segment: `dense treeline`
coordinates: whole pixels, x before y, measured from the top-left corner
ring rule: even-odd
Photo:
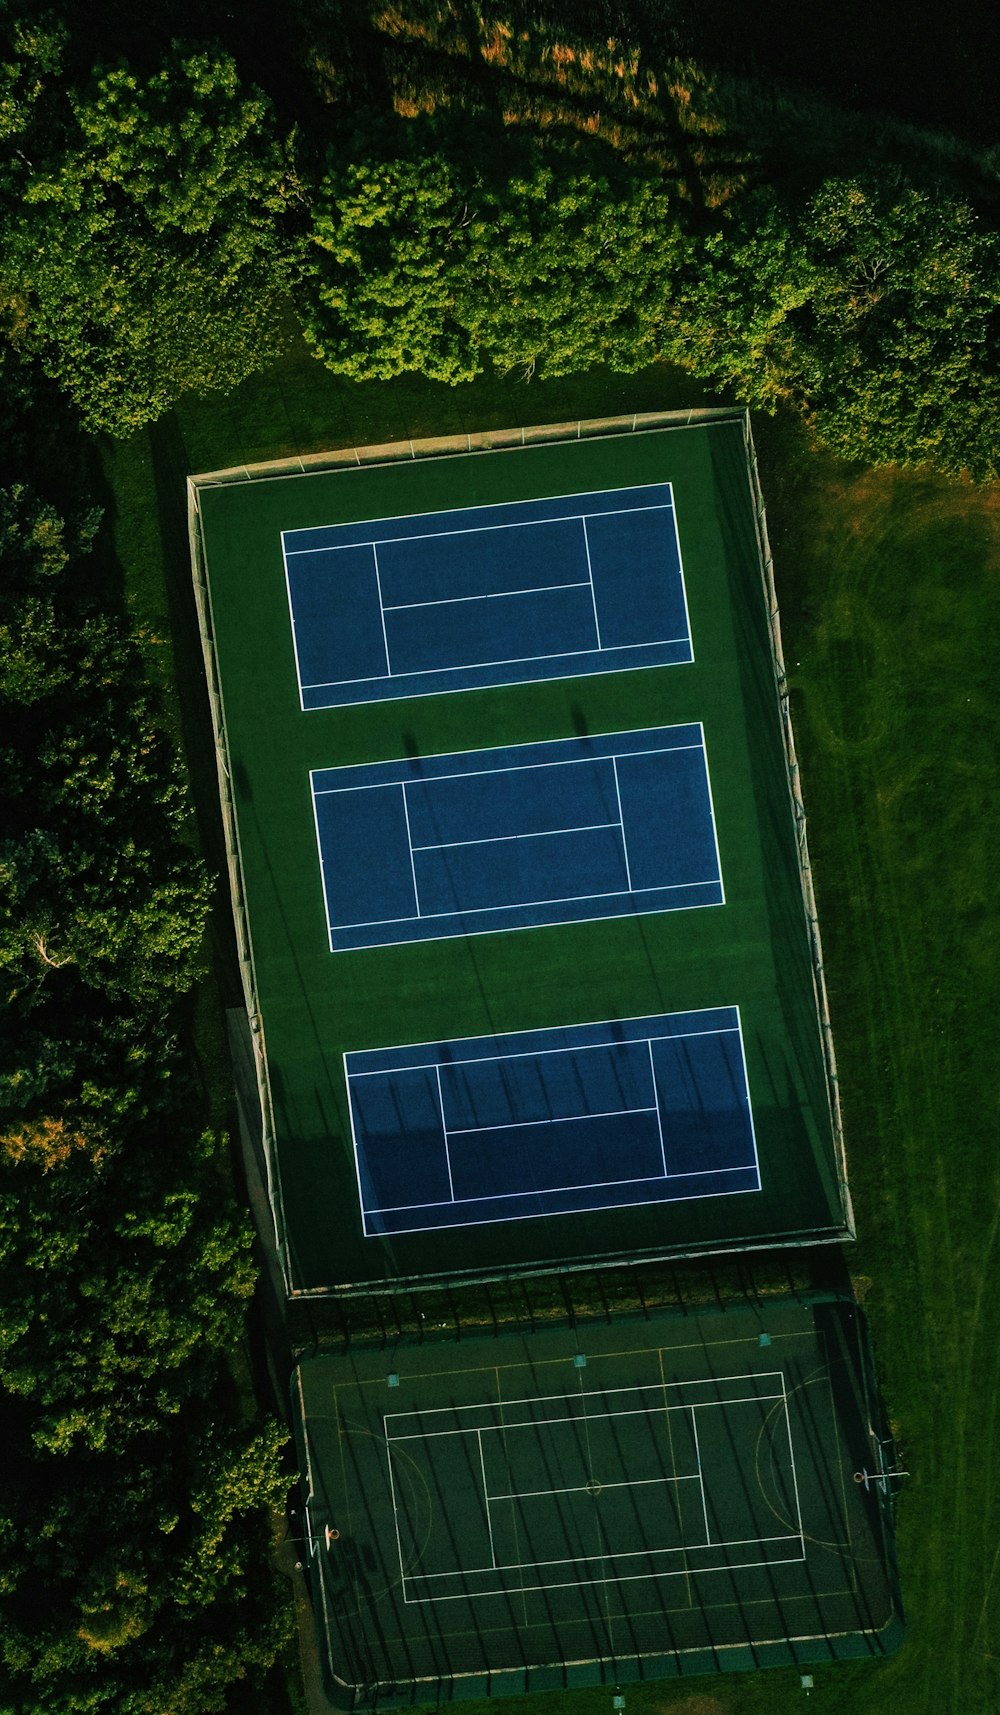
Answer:
[[[246,1220],[233,1202],[225,1140],[204,1127],[204,1100],[189,1073],[181,999],[197,979],[210,882],[189,844],[187,800],[178,761],[145,691],[137,641],[101,600],[87,560],[100,521],[66,463],[73,443],[63,443],[61,513],[35,481],[4,478],[0,491],[0,954],[5,1003],[0,1068],[0,1436],[5,1458],[0,1507],[0,1709],[200,1714],[227,1706],[228,1687],[265,1676],[287,1637],[287,1615],[271,1574],[266,1509],[282,1505],[288,1484],[278,1428],[248,1417],[231,1372],[255,1279]],[[9,356],[3,365],[4,449],[29,474],[37,464],[33,418],[47,408]]]
[[[279,355],[295,316],[320,361],[347,381],[417,373],[457,385],[489,371],[526,379],[606,365],[627,373],[662,356],[760,408],[791,401],[840,453],[994,476],[1000,443],[1000,267],[995,178],[970,150],[953,154],[897,127],[859,133],[815,104],[760,99],[676,55],[661,7],[652,53],[608,34],[605,0],[492,9],[451,0],[297,0],[272,54],[219,7],[125,6],[102,35],[102,8],[0,0],[0,963],[6,987],[0,1073],[0,1434],[6,1457],[0,1509],[0,1714],[208,1715],[262,1682],[287,1637],[287,1610],[269,1572],[267,1513],[286,1493],[280,1436],[248,1414],[232,1370],[254,1281],[246,1223],[233,1206],[226,1141],[213,1130],[192,1070],[185,1001],[196,981],[211,884],[192,849],[186,781],[144,679],[142,647],[92,571],[102,523],[76,459],[77,429],[121,437],[164,414],[185,391],[228,390]]]
[[[66,23],[9,21],[0,102],[4,138],[0,287],[10,338],[67,391],[87,427],[120,435],[162,413],[186,389],[228,388],[275,357],[290,303],[320,359],[346,378],[386,378],[410,370],[457,384],[485,371],[562,374],[604,362],[628,372],[662,356],[760,408],[792,401],[839,452],[874,462],[922,463],[989,476],[995,472],[1000,418],[1000,239],[985,209],[996,174],[920,148],[909,133],[892,133],[879,159],[841,147],[837,166],[774,173],[774,142],[796,145],[780,102],[764,144],[743,103],[687,62],[647,63],[638,49],[517,28],[500,13],[438,0],[393,7],[320,7],[299,0],[297,46],[303,124],[286,123],[218,42],[167,42],[139,71],[109,58],[82,75]]]

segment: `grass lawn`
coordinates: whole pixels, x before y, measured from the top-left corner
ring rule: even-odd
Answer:
[[[891,1662],[817,1668],[809,1710],[848,1715],[983,1715],[999,1707],[1000,1519],[996,1449],[1000,1372],[997,1249],[1000,1216],[994,1052],[998,946],[988,880],[999,836],[995,773],[998,743],[992,620],[1000,561],[1000,494],[918,473],[861,472],[811,451],[797,426],[755,424],[775,558],[840,1069],[850,1173],[860,1239],[847,1258],[870,1315],[882,1383],[908,1471],[899,1510],[899,1554],[910,1635]],[[246,385],[230,401],[197,404],[106,454],[113,529],[133,612],[164,642],[150,645],[164,683],[174,683],[208,853],[219,868],[220,849],[210,731],[203,693],[185,542],[184,481],[187,472],[325,446],[701,401],[693,384],[663,372],[538,385],[344,387],[297,353],[280,370]],[[779,1672],[628,1689],[628,1715],[665,1710],[694,1715],[780,1715],[803,1706],[797,1673]],[[608,1711],[608,1690],[547,1697],[551,1715]]]

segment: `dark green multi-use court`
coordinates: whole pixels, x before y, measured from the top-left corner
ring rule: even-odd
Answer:
[[[308,1359],[295,1378],[315,1577],[328,1653],[342,1687],[423,1685],[423,1698],[487,1694],[854,1658],[893,1650],[901,1637],[884,1508],[874,1486],[855,1479],[870,1460],[871,1401],[859,1311],[844,1302],[828,1301],[683,1317],[670,1314],[604,1324]]]

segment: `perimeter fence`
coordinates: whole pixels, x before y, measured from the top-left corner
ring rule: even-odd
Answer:
[[[742,430],[785,752],[788,787],[796,833],[801,889],[810,945],[813,983],[822,1045],[837,1177],[849,1237],[854,1237],[854,1222],[848,1182],[838,1077],[799,770],[792,725],[772,559],[749,412],[731,407],[699,407],[565,422],[335,449],[199,474],[188,478],[188,520],[196,600],[211,710],[240,973],[252,1039],[262,1123],[259,1151],[264,1163],[276,1245],[288,1297],[326,1298],[331,1288],[303,1294],[291,1284],[280,1183],[275,1161],[275,1133],[263,1022],[259,1004],[232,786],[232,773],[216,655],[199,495],[206,488],[457,455],[482,454],[508,449],[647,432],[738,423]],[[819,1235],[807,1233],[781,1240],[781,1248],[815,1246]],[[695,1259],[705,1252],[695,1247],[690,1254]]]

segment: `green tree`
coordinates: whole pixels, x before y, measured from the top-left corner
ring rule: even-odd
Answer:
[[[198,972],[197,957],[204,935],[212,884],[202,865],[185,851],[163,852],[147,839],[126,838],[116,846],[104,830],[90,839],[65,835],[61,838],[39,830],[0,845],[0,966],[22,986],[45,972],[57,973],[72,963],[86,982],[116,1000],[126,999],[153,1007],[164,1004],[171,992],[187,991]]]
[[[194,980],[209,884],[185,841],[189,809],[178,762],[154,712],[129,627],[98,609],[86,556],[98,518],[76,483],[80,465],[61,457],[58,507],[21,482],[0,490],[0,965],[5,985],[4,1031],[0,1034],[0,1438],[5,1460],[0,1515],[0,1709],[84,1715],[205,1715],[232,1707],[233,1687],[242,1682],[252,1701],[289,1636],[290,1608],[270,1568],[267,1512],[281,1505],[286,1483],[280,1432],[248,1420],[231,1370],[255,1277],[248,1222],[233,1204],[227,1140],[206,1129],[189,1043],[179,1040],[177,998]],[[30,469],[51,466],[50,412],[32,409],[36,381],[6,354],[3,367],[16,383],[0,398],[0,424]]]
[[[314,203],[306,253],[301,313],[306,336],[328,368],[354,379],[390,379],[404,372],[419,372],[434,380],[455,383],[471,379],[481,366],[455,304],[457,277],[468,241],[469,197],[457,167],[440,153],[419,156],[374,156],[341,164],[332,154]]]
[[[633,371],[656,357],[660,300],[688,247],[672,197],[654,178],[638,172],[612,180],[577,170],[573,158],[554,151],[499,181],[437,149],[423,155],[382,151],[342,164],[332,156],[316,202],[305,254],[302,312],[307,336],[327,367],[356,379],[386,379],[410,370],[450,384],[470,379],[485,367],[560,375],[602,364]]]
[[[0,792],[4,838],[0,843],[0,964],[21,994],[43,995],[41,981],[73,966],[85,982],[118,1002],[127,997],[140,1006],[162,1006],[168,993],[186,990],[194,979],[211,889],[210,880],[183,840],[187,808],[178,761],[158,728],[140,684],[136,648],[122,626],[78,609],[71,577],[94,532],[93,515],[75,532],[22,484],[0,494],[0,756],[5,764]]]
[[[0,143],[11,146],[7,156],[8,170],[16,171],[28,163],[21,145],[37,121],[37,109],[42,97],[51,91],[62,68],[68,36],[66,29],[53,15],[40,15],[36,12],[33,17],[10,17],[6,32],[7,39],[0,49]]]
[[[802,366],[793,317],[809,301],[814,281],[808,258],[796,241],[787,213],[769,189],[755,191],[721,226],[704,232],[692,248],[685,268],[665,282],[657,313],[662,353],[696,373],[733,388],[745,404],[768,409],[792,397]]]
[[[663,307],[664,351],[703,375],[730,386],[749,404],[772,408],[783,399],[799,407],[838,453],[872,463],[933,461],[941,468],[987,477],[996,472],[1000,439],[1000,241],[969,208],[939,192],[922,191],[891,174],[866,180],[830,180],[799,210],[788,210],[771,191],[759,191],[702,240],[690,268],[681,273]]]
[[[4,1553],[0,1587],[0,1679],[18,1708],[148,1712],[155,1715],[174,1709],[196,1715],[225,1708],[234,1682],[259,1682],[289,1639],[291,1617],[269,1567],[266,1511],[281,1507],[289,1485],[281,1431],[217,1414],[179,1421],[78,1464],[70,1453],[40,1453],[8,1463],[5,1514],[0,1524]]]
[[[207,1437],[202,1445],[193,1449],[198,1478],[189,1498],[192,1521],[186,1552],[175,1570],[171,1586],[172,1599],[182,1606],[200,1606],[216,1598],[221,1591],[238,1588],[245,1573],[233,1524],[242,1516],[283,1511],[290,1485],[289,1476],[281,1458],[289,1438],[274,1421],[249,1439],[242,1429]]]
[[[558,156],[535,163],[529,172],[511,178],[501,189],[483,192],[472,220],[457,293],[459,314],[479,355],[500,369],[559,376],[603,365],[631,373],[654,360],[658,352],[658,315],[661,298],[686,260],[688,248],[673,197],[660,183],[639,173],[613,180],[582,173]]]
[[[8,197],[0,280],[14,339],[73,397],[88,428],[121,434],[162,413],[186,389],[230,388],[279,350],[279,301],[288,279],[280,219],[298,196],[289,148],[278,141],[269,104],[259,92],[242,90],[233,60],[219,50],[200,51],[176,45],[166,65],[144,81],[124,67],[102,72],[85,92],[71,92],[65,126]]]
[[[220,1142],[208,1133],[202,1140],[197,1165],[188,1144],[183,1157],[185,1188],[172,1189],[175,1170],[169,1140],[158,1127],[146,1126],[138,1135],[162,1157],[159,1168],[122,1150],[106,1165],[82,1151],[54,1169],[41,1160],[0,1161],[0,1212],[4,1225],[0,1267],[5,1284],[5,1315],[0,1364],[0,1386],[10,1395],[31,1403],[33,1445],[59,1453],[77,1444],[99,1452],[137,1434],[151,1432],[217,1375],[222,1354],[239,1340],[245,1306],[255,1282],[248,1231],[213,1185]]]
[[[814,276],[811,319],[798,338],[820,380],[806,400],[825,439],[839,451],[870,463],[932,461],[945,470],[968,468],[977,476],[995,475],[1000,457],[1000,241],[965,204],[891,181],[832,180],[811,201],[801,222],[801,236]]]
[[[119,193],[122,206],[136,205],[153,231],[211,235],[214,257],[234,274],[262,252],[275,251],[274,216],[283,212],[294,192],[290,157],[276,137],[270,104],[259,90],[243,91],[234,60],[218,50],[186,49],[176,44],[167,64],[145,81],[123,65],[98,77],[92,90],[73,96],[72,105],[85,144],[76,171]]]

